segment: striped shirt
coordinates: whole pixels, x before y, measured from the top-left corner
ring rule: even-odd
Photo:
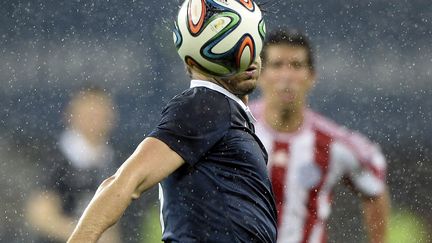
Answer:
[[[330,213],[331,202],[333,189],[337,184],[342,179],[364,196],[369,197],[376,196],[383,192],[385,185],[386,164],[385,159],[378,146],[360,134],[349,130],[306,108],[303,125],[296,133],[277,132],[265,123],[264,119],[262,100],[251,103],[250,108],[257,120],[256,127],[256,132],[269,154],[269,170],[273,186],[278,215],[278,242],[291,243],[308,242],[306,243],[326,242],[326,221]]]

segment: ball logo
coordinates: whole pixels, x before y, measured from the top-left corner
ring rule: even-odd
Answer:
[[[221,30],[225,28],[230,21],[228,20],[223,19],[225,18],[220,18],[216,20],[211,23],[211,25],[212,29],[216,32],[220,32]]]

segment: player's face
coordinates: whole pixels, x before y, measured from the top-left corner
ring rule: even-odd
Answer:
[[[72,111],[72,116],[71,121],[73,126],[81,132],[87,135],[97,136],[104,137],[110,132],[113,126],[114,122],[115,114],[112,108],[113,106],[112,102],[107,97],[98,95],[87,95],[79,100],[76,100]]]
[[[261,70],[261,59],[259,56],[249,67],[248,69],[243,72],[227,78],[220,78],[219,82],[221,82],[224,87],[232,93],[239,96],[243,96],[248,94],[252,92],[256,87],[258,78],[260,74]]]
[[[291,46],[284,44],[279,44],[277,45],[271,45],[267,47],[267,55],[260,78],[259,83],[261,89],[264,97],[269,104],[273,106],[291,108],[300,108],[305,104],[307,95],[314,83],[315,75],[312,69],[308,66],[307,53],[306,48]]]

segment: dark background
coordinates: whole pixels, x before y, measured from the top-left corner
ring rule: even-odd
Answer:
[[[36,160],[39,151],[53,139],[63,127],[61,119],[63,109],[72,91],[83,85],[96,84],[107,88],[115,98],[120,116],[112,141],[122,159],[126,158],[157,122],[161,108],[173,95],[187,87],[189,80],[172,42],[172,24],[179,5],[179,1],[134,0],[80,1],[19,0],[15,1],[2,0],[0,4],[0,173],[1,212],[0,242],[30,242],[31,237],[23,215],[22,204],[33,185],[37,184],[38,176],[37,169],[43,161]],[[388,159],[388,174],[393,210],[407,210],[424,220],[431,233],[432,217],[432,154],[431,150],[432,120],[432,4],[428,1],[409,1],[405,0],[348,2],[344,1],[270,1],[257,1],[265,12],[267,30],[283,25],[306,31],[316,49],[318,81],[310,98],[312,107],[334,120],[363,133],[380,144]],[[341,186],[336,193],[336,204],[329,225],[331,242],[362,242],[366,238],[361,225],[358,199]],[[151,205],[156,193],[151,193],[142,205]],[[432,242],[430,232],[425,242]],[[252,97],[260,95],[258,90]]]

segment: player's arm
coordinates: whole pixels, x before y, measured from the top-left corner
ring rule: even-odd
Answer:
[[[385,243],[387,235],[387,227],[389,214],[390,202],[388,190],[385,179],[386,177],[386,159],[378,145],[374,144],[366,138],[359,134],[355,133],[349,136],[350,146],[342,145],[338,148],[340,163],[344,164],[346,177],[349,187],[355,191],[363,200],[362,204],[363,210],[364,224],[371,243]]]
[[[158,139],[149,137],[145,139],[137,148],[134,153],[130,156],[114,175],[105,180],[98,189],[94,197],[84,212],[77,225],[68,242],[96,242],[103,232],[118,220],[132,200],[138,198],[143,192],[159,182],[174,171],[184,163],[184,160],[164,143]]]
[[[364,223],[368,234],[369,242],[374,243],[383,243],[387,242],[387,234],[390,205],[389,195],[387,190],[375,197],[369,198],[364,198],[362,205],[363,207]]]

